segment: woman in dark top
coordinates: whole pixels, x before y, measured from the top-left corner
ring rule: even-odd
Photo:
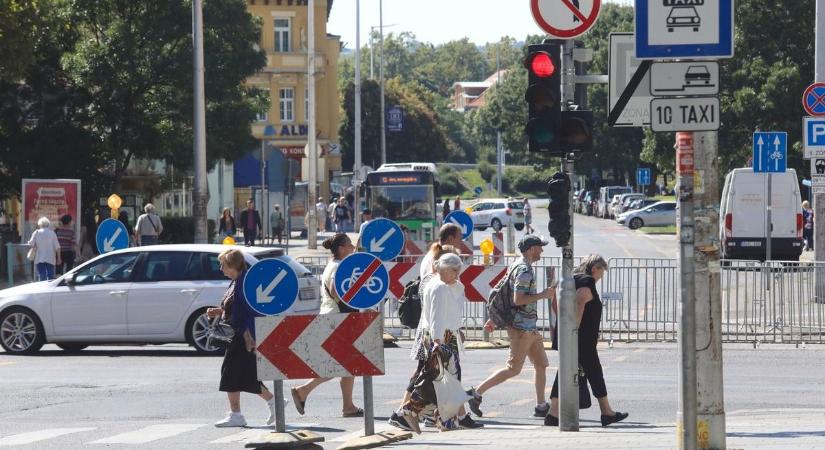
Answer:
[[[231,212],[229,208],[224,208],[222,215],[219,222],[219,233],[223,236],[234,236],[236,229],[234,217],[232,217]]]
[[[206,313],[210,317],[222,316],[222,321],[230,323],[234,331],[234,336],[226,351],[222,366],[219,390],[227,393],[231,411],[225,419],[215,423],[215,427],[246,427],[246,421],[240,410],[240,391],[257,394],[267,401],[269,408],[268,426],[275,422],[275,398],[257,378],[256,369],[254,316],[258,315],[249,307],[243,292],[243,282],[247,267],[243,253],[235,248],[222,253],[219,257],[222,273],[233,281],[225,294],[220,308],[209,308]]]
[[[578,327],[578,348],[579,364],[582,369],[595,397],[597,398],[601,412],[601,425],[605,426],[621,421],[628,417],[628,413],[615,412],[609,404],[602,368],[597,351],[597,347],[602,310],[602,304],[595,285],[604,275],[608,268],[606,261],[599,255],[592,254],[583,258],[581,263],[574,273],[576,288],[576,299]],[[558,371],[551,392],[551,409],[545,418],[545,425],[552,426],[558,426]]]
[[[451,211],[450,210],[449,198],[445,198],[442,208],[442,219],[446,220],[444,219],[449,215]]]

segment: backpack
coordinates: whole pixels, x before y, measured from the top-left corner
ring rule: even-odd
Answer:
[[[490,292],[486,304],[487,315],[497,328],[507,328],[513,324],[518,307],[514,303],[514,293],[512,283],[510,283],[511,276],[515,269],[524,264],[516,264],[508,269],[506,276],[500,280]]]
[[[416,279],[409,282],[405,285],[403,294],[399,300],[397,311],[400,323],[405,327],[411,329],[417,329],[420,320],[422,308],[419,290],[421,278],[417,277]]]

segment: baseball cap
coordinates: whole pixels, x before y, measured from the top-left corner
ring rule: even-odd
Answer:
[[[519,251],[523,252],[534,246],[538,245],[545,246],[549,244],[549,241],[548,241],[542,237],[537,236],[528,234],[528,235],[523,236],[518,245]]]

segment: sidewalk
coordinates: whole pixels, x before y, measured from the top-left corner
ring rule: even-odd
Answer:
[[[447,446],[464,446],[480,449],[484,448],[499,449],[508,445],[521,449],[597,449],[602,450],[625,449],[668,449],[677,448],[676,426],[672,421],[654,424],[633,422],[632,412],[626,422],[604,428],[594,421],[582,421],[580,432],[559,432],[557,427],[527,426],[520,420],[511,422],[506,418],[480,419],[486,424],[485,428],[477,431],[459,431],[443,433],[425,430],[423,434],[415,436],[402,444],[404,448],[427,449],[447,448]],[[781,409],[783,410],[735,411],[727,413],[727,449],[825,449],[825,410]]]

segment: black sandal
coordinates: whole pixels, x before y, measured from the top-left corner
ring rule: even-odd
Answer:
[[[299,393],[296,387],[291,389],[291,394],[297,411],[300,415],[304,415],[305,411],[305,400],[301,400]]]
[[[362,408],[358,408],[354,411],[349,413],[344,412],[342,417],[347,418],[363,417],[364,416],[364,412]]]

